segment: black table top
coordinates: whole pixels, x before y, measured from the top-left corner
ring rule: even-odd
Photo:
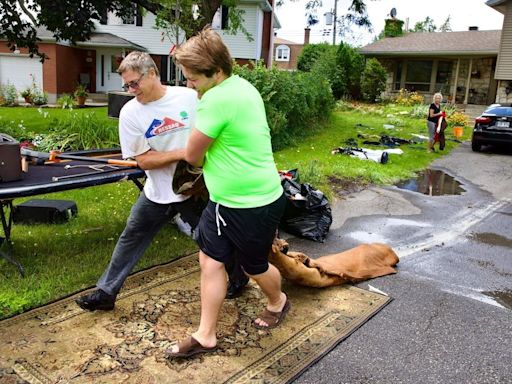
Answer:
[[[47,163],[43,165],[29,165],[27,173],[23,173],[22,180],[0,183],[0,200],[4,200],[37,195],[87,187],[111,183],[123,180],[131,180],[141,178],[145,176],[144,171],[139,168],[117,166],[113,166],[101,163],[84,161],[63,161],[59,163]],[[103,155],[102,158],[121,159],[120,153],[114,154]],[[59,178],[63,176],[74,176],[69,178]],[[101,167],[105,171],[99,170]]]

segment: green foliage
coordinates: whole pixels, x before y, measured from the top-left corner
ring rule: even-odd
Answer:
[[[38,106],[42,105],[47,104],[48,100],[48,96],[47,92],[39,90],[38,88],[34,88],[32,92],[31,100],[33,104]]]
[[[93,113],[79,113],[72,111],[67,115],[58,119],[54,119],[47,133],[38,135],[33,140],[39,150],[45,151],[56,150],[65,151],[117,147],[119,146],[118,129],[110,125],[106,125]]]
[[[302,71],[309,72],[313,67],[316,61],[327,51],[335,49],[333,46],[326,43],[322,43],[320,44],[309,44],[304,47],[301,52],[298,58],[297,63],[297,68]]]
[[[73,93],[75,97],[86,97],[88,96],[87,89],[85,84],[78,84]]]
[[[73,109],[73,108],[76,104],[75,98],[72,96],[68,94],[64,94],[57,99],[57,104],[63,109]]]
[[[338,56],[333,46],[332,49],[329,49],[322,53],[320,57],[314,62],[310,72],[322,78],[324,78],[329,82],[334,98],[338,99],[347,93],[347,86],[348,80],[347,69],[338,64]]]
[[[0,98],[2,102],[1,104],[3,105],[10,106],[14,106],[18,104],[18,93],[14,85],[8,82],[8,83],[4,85],[0,85]]]
[[[274,149],[282,148],[299,138],[314,132],[315,124],[328,119],[334,105],[331,89],[327,80],[317,73],[290,72],[278,70],[277,68],[267,69],[261,62],[253,63],[252,69],[247,66],[234,65],[234,72],[252,83],[259,91],[265,104],[267,119],[271,131],[272,143]]]
[[[363,95],[365,99],[371,102],[376,102],[380,97],[381,93],[385,90],[385,86],[387,74],[384,68],[377,59],[372,58],[367,61],[363,74],[361,85]]]
[[[434,32],[438,29],[437,28],[434,23],[433,19],[428,16],[427,16],[424,21],[418,22],[416,23],[414,27],[413,32]],[[449,25],[449,19],[444,23],[448,23],[448,27]]]
[[[384,37],[394,37],[403,35],[403,26],[404,22],[402,20],[396,19],[385,19]]]
[[[363,72],[365,65],[365,61],[364,56],[360,54],[355,48],[351,47],[347,44],[341,43],[337,51],[337,64],[343,71],[344,77],[345,89],[341,90],[340,96],[345,96],[354,99],[361,99],[361,75]],[[336,93],[333,88],[333,92],[336,96]]]
[[[429,105],[423,105],[417,104],[413,106],[413,108],[410,113],[411,117],[418,118],[426,118],[428,115]]]

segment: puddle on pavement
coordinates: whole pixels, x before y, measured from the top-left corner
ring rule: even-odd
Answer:
[[[430,196],[453,195],[459,195],[466,190],[462,188],[460,183],[451,176],[440,170],[427,169],[419,174],[416,178],[400,182],[395,185],[399,188],[421,193]]]
[[[506,291],[485,291],[481,293],[485,295],[492,298],[497,302],[505,307],[509,309],[512,309],[512,291],[508,290],[504,290]]]
[[[512,248],[512,239],[493,233],[472,233],[468,236],[472,239],[479,242],[491,245],[495,245],[505,247]]]

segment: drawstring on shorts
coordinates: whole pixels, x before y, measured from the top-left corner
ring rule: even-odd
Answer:
[[[221,236],[221,232],[219,220],[223,225],[225,228],[227,225],[225,221],[219,212],[219,205],[217,202],[215,209],[215,213],[217,229],[218,236]]]

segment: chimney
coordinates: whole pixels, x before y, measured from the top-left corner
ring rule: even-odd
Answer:
[[[478,26],[470,26],[469,29],[469,31],[478,31]]]
[[[304,31],[304,45],[305,45],[309,44],[310,36],[310,28],[305,28]]]

